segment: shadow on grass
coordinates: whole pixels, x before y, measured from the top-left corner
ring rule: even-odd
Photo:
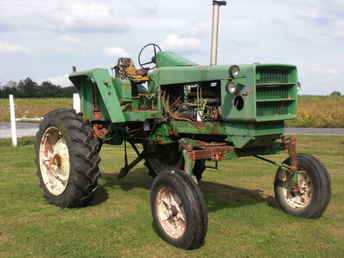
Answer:
[[[135,188],[141,188],[149,190],[151,184],[153,180],[148,174],[147,176],[147,169],[143,168],[136,168],[138,169],[133,169],[127,176],[121,179],[117,179],[118,173],[102,173],[101,178],[105,180],[105,184],[104,182],[103,187],[107,188],[108,187],[114,187],[119,186],[122,190],[127,191],[129,191]]]
[[[264,195],[263,191],[258,189],[254,190],[247,189],[206,181],[201,181],[199,185],[205,197],[208,208],[208,212],[214,212],[226,208],[235,208],[248,205],[255,205],[259,203],[265,202],[270,206],[277,207],[275,199],[271,196]],[[127,177],[119,180],[117,177],[118,173],[103,173],[101,178],[105,180],[105,182],[102,186],[106,192],[106,188],[120,187],[123,191],[129,191],[135,188],[140,188],[150,190],[151,183],[153,182],[153,178],[147,175],[147,169],[143,168],[138,168],[129,173]]]
[[[228,185],[221,184],[207,181],[200,182],[200,186],[205,196],[209,212],[215,212],[224,208],[235,208],[250,205],[255,205],[264,202],[273,207],[277,207],[277,204],[273,196],[268,195],[264,195],[263,191],[259,189],[251,190]]]
[[[97,189],[92,200],[91,200],[89,204],[86,205],[91,206],[95,206],[100,204],[104,202],[108,199],[108,194],[106,190],[103,186],[99,185]]]

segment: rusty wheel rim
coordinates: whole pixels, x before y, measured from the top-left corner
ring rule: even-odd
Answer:
[[[296,209],[301,209],[307,207],[310,203],[312,199],[313,193],[313,185],[312,181],[307,172],[308,171],[301,170],[289,175],[287,172],[283,172],[282,176],[282,180],[284,183],[282,189],[282,193],[287,203],[291,208]]]
[[[171,188],[167,187],[162,187],[159,191],[157,195],[156,204],[156,209],[159,222],[166,234],[172,238],[177,239],[181,237],[184,233],[186,229],[186,215],[183,207],[183,203],[175,192]]]
[[[67,186],[70,173],[70,168],[69,153],[67,145],[62,133],[58,128],[54,127],[50,127],[45,130],[41,139],[39,155],[39,164],[43,182],[48,191],[52,194],[56,196],[61,195],[65,190]]]

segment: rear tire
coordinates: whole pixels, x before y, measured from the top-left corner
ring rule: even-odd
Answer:
[[[151,189],[151,207],[154,224],[160,237],[170,244],[183,249],[195,249],[202,246],[207,232],[208,218],[208,214],[207,207],[205,203],[203,195],[199,187],[190,176],[179,170],[166,170],[158,175],[154,180]]]
[[[287,213],[295,216],[299,216],[309,218],[317,218],[321,216],[325,210],[330,200],[331,194],[330,177],[326,169],[321,162],[311,155],[303,154],[297,154],[297,158],[299,170],[295,174],[294,176],[290,175],[290,177],[283,169],[278,169],[275,178],[274,188],[276,200],[282,209]],[[288,159],[283,163],[290,165],[290,160]]]
[[[40,124],[39,130],[36,136],[36,157],[37,173],[40,182],[40,186],[43,190],[44,196],[50,203],[60,207],[72,207],[85,206],[92,198],[97,186],[97,180],[100,175],[98,166],[100,159],[98,154],[100,146],[100,143],[97,138],[93,136],[89,123],[83,120],[81,116],[72,109],[58,109],[48,113]]]

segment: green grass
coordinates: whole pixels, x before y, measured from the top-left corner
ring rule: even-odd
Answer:
[[[122,147],[105,146],[102,150],[102,171],[106,173],[105,177],[99,180],[100,189],[91,205],[85,208],[73,209],[60,209],[49,204],[42,196],[35,173],[33,142],[32,138],[21,139],[17,148],[9,147],[9,140],[0,140],[1,165],[0,174],[0,257],[184,257],[344,257],[344,175],[343,171],[344,157],[344,137],[323,137],[299,136],[297,150],[315,155],[326,165],[331,175],[333,192],[330,204],[323,217],[319,219],[306,219],[293,217],[282,212],[276,205],[272,196],[273,192],[272,184],[275,168],[269,164],[250,158],[246,158],[221,162],[219,170],[207,170],[200,186],[205,194],[209,211],[209,227],[205,245],[198,250],[186,251],[174,248],[161,240],[153,230],[149,204],[149,188],[152,181],[142,163],[120,182],[116,176],[122,164]],[[277,161],[282,161],[287,155],[282,154],[270,157]]]

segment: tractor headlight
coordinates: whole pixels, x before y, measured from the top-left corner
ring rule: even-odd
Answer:
[[[235,78],[239,76],[240,74],[240,67],[237,65],[232,65],[229,69],[229,75],[233,78]]]
[[[229,82],[226,87],[227,92],[234,95],[238,92],[237,85],[233,82]]]

